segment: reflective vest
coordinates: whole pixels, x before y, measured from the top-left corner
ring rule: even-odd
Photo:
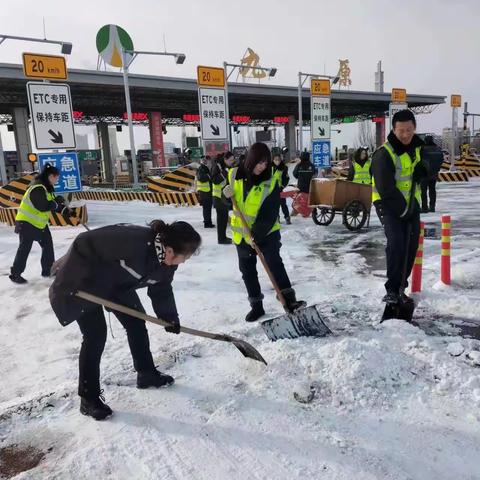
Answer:
[[[244,200],[244,179],[236,180],[236,175],[239,168],[232,168],[227,175],[233,192],[233,196],[238,207],[242,213],[250,230],[253,225],[260,209],[267,196],[272,193],[277,183],[277,179],[274,175],[268,180],[256,186],[253,186]],[[243,238],[250,245],[251,239],[244,228],[241,219],[234,208],[231,218],[231,226],[233,241],[237,245],[241,243]],[[277,221],[272,228],[269,233],[280,230],[280,223]]]
[[[197,191],[202,192],[207,192],[205,193],[211,192],[211,185],[210,181],[202,182],[197,179]]]
[[[282,175],[283,171],[276,169],[272,167],[272,178],[273,178],[277,181],[279,186],[282,187]]]
[[[227,179],[224,178],[221,183],[212,183],[213,193],[212,193],[214,197],[221,198],[223,189],[227,184]],[[223,173],[222,171],[222,175],[223,177]]]
[[[211,190],[210,182],[201,182],[197,180],[197,191],[209,193],[208,192],[212,191]]]
[[[389,154],[395,167],[395,174],[396,186],[400,191],[406,200],[408,207],[410,203],[410,192],[412,184],[412,179],[414,168],[421,160],[420,147],[415,147],[415,160],[412,162],[410,155],[406,152],[399,156],[395,152],[393,148],[389,142],[386,142],[383,146]],[[372,202],[382,199],[375,186],[375,181],[373,176],[372,179]],[[421,190],[419,185],[416,185],[415,197],[420,205],[421,199]]]
[[[365,163],[363,167],[355,161],[353,162],[354,172],[354,177],[352,181],[355,183],[367,184],[371,184],[371,178],[370,171],[371,161],[369,158]]]
[[[48,201],[52,201],[56,198],[53,193],[48,192],[45,186],[41,184],[37,184],[29,187],[23,197],[16,216],[16,221],[24,221],[30,223],[35,227],[43,230],[48,224],[50,212],[49,211],[43,212],[35,208],[30,199],[30,194],[34,188],[44,188],[46,196]]]

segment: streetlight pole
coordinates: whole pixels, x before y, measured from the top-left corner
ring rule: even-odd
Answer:
[[[228,89],[228,80],[231,75],[235,70],[237,68],[242,69],[247,67],[241,64],[234,64],[226,62],[223,62],[224,69],[225,87],[226,106],[227,124],[228,138],[229,148],[233,147],[232,146],[231,140],[230,117],[229,112]],[[270,78],[274,77],[277,71],[277,68],[270,67],[270,68],[258,66],[254,66],[255,70],[259,70],[268,72]],[[229,74],[228,72],[228,67],[233,67]]]
[[[129,80],[128,75],[129,71],[129,67],[137,57],[139,55],[173,56],[177,64],[183,64],[186,58],[186,55],[182,53],[160,52],[150,51],[144,51],[126,50],[122,48],[123,75],[125,95],[127,114],[127,120],[129,131],[130,146],[133,172],[133,184],[134,188],[138,188],[139,183],[138,174],[138,169],[134,136],[131,103],[129,88]],[[127,55],[132,56],[129,61]]]
[[[300,154],[303,150],[303,105],[302,100],[303,86],[305,82],[308,78],[326,78],[332,80],[332,84],[335,85],[339,80],[339,76],[331,76],[319,74],[315,74],[300,72],[298,72],[298,109],[299,121],[298,119],[299,127],[298,143]]]
[[[127,120],[129,132],[130,147],[132,164],[133,174],[133,178],[134,188],[138,187],[138,169],[136,155],[135,143],[133,125],[133,120],[132,115],[130,94],[129,89],[129,82],[128,75],[129,63],[127,63],[127,56],[126,51],[122,48],[123,74],[124,86],[126,103],[127,115]]]
[[[301,155],[303,148],[303,108],[302,89],[303,85],[302,80],[302,74],[300,71],[298,74],[298,112],[299,118],[298,122],[299,126],[298,143],[298,148]]]

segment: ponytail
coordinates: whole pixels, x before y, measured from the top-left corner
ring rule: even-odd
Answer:
[[[201,238],[197,231],[187,222],[177,221],[170,224],[165,223],[163,220],[157,219],[149,223],[150,228],[152,229],[155,235],[159,235],[162,243],[165,247],[171,247],[176,254],[187,255],[192,255],[197,252],[201,244]]]

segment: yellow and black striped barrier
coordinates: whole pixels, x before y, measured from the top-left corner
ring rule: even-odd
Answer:
[[[467,172],[465,171],[447,171],[445,172],[439,172],[438,177],[439,178],[437,178],[439,182],[465,182],[469,181],[469,176]]]
[[[52,226],[76,226],[82,224],[86,224],[88,221],[87,206],[82,206],[80,207],[71,207],[71,210],[75,210],[75,216],[66,218],[59,213],[51,212],[49,218],[49,224]],[[7,225],[14,226],[18,208],[13,207],[5,208],[0,207],[0,223],[6,223]]]
[[[134,192],[112,191],[88,191],[77,192],[73,194],[76,199],[103,201],[133,201],[137,200],[165,205],[190,206],[194,206],[199,204],[197,193],[168,191],[162,192]]]
[[[23,197],[31,182],[34,178],[34,174],[30,174],[13,180],[6,185],[0,187],[0,207],[6,208],[19,206]]]
[[[161,177],[147,177],[147,186],[148,190],[156,192],[186,191],[193,189],[196,175],[196,171],[190,167],[185,166],[167,173]]]

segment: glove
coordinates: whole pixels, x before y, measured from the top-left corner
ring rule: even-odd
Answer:
[[[171,323],[171,326],[168,326],[164,327],[166,331],[170,333],[179,334],[180,332],[180,324],[178,320],[174,321],[169,323]]]
[[[56,196],[54,200],[57,204],[62,205],[66,204],[65,203],[65,198],[63,196],[59,195],[60,196]]]
[[[68,218],[72,217],[76,215],[70,208],[66,207],[64,207],[61,211],[61,215],[66,218]]]
[[[230,199],[233,195],[232,187],[230,185],[226,185],[222,191],[225,198]]]

